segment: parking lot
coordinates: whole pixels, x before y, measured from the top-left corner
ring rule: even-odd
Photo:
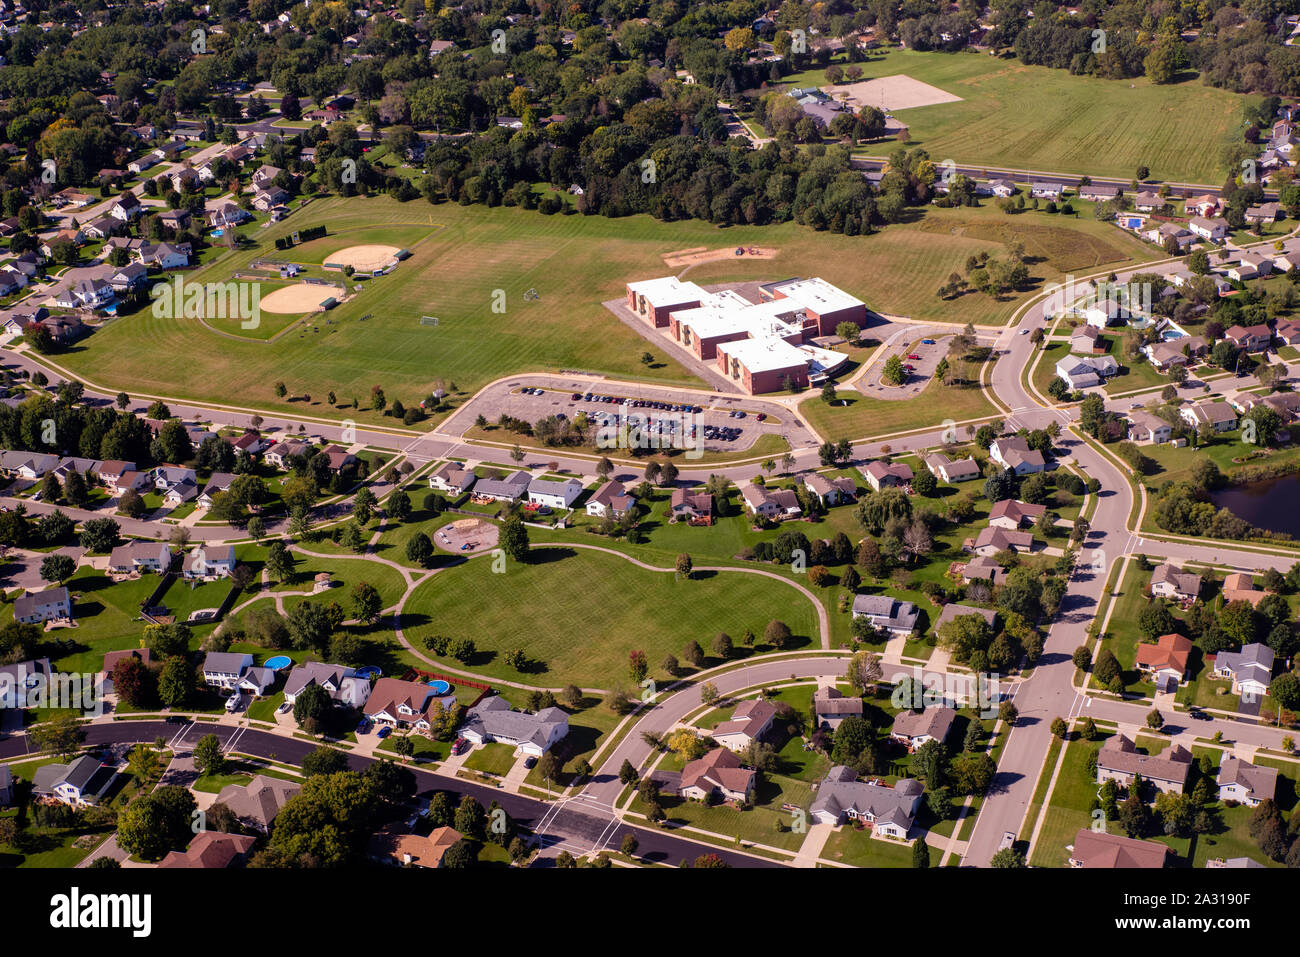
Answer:
[[[926,336],[923,330],[918,330],[919,339],[908,338],[889,348],[888,353],[875,364],[859,385],[861,391],[885,399],[905,399],[913,397],[928,385],[940,360],[947,356],[952,335],[935,338]],[[883,383],[882,378],[885,363],[891,355],[898,355],[904,364],[905,377],[901,387]]]
[[[490,422],[496,422],[502,414],[534,423],[550,415],[573,421],[582,412],[598,428],[632,424],[642,430],[650,444],[695,446],[701,434],[706,452],[740,452],[749,448],[765,433],[786,435],[794,448],[815,443],[810,433],[784,407],[741,396],[676,393],[672,390],[645,386],[609,384],[586,379],[580,381],[537,376],[500,383],[484,391],[463,409],[457,424],[466,430],[480,413]]]

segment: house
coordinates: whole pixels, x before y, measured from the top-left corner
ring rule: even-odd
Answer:
[[[532,479],[526,471],[518,471],[503,479],[480,479],[475,483],[474,496],[495,501],[516,501],[526,496]]]
[[[141,288],[148,283],[148,272],[146,266],[140,263],[131,263],[123,267],[117,269],[110,275],[108,280],[115,293],[128,293]]]
[[[1270,345],[1272,337],[1272,331],[1266,322],[1246,327],[1235,324],[1224,331],[1225,338],[1231,341],[1233,345],[1248,352],[1265,351]]]
[[[976,615],[984,619],[992,634],[996,631],[997,612],[993,609],[983,608],[971,605],[950,602],[944,605],[940,614],[934,625],[936,632],[946,624],[958,618]]]
[[[24,708],[28,706],[29,695],[40,694],[47,687],[54,672],[48,657],[5,665],[0,665],[0,708]]]
[[[364,714],[376,723],[399,729],[406,728],[427,731],[430,726],[429,717],[437,706],[445,708],[454,705],[454,698],[438,694],[425,683],[384,677],[376,681],[364,706]]]
[[[1148,358],[1153,366],[1161,371],[1167,371],[1175,365],[1187,365],[1189,358],[1184,352],[1182,344],[1177,340],[1161,341],[1144,345],[1141,350]]]
[[[1211,675],[1216,678],[1230,678],[1232,683],[1231,692],[1249,701],[1256,701],[1268,693],[1275,661],[1275,652],[1267,645],[1255,642],[1243,646],[1239,652],[1221,651],[1215,656]]]
[[[834,731],[847,716],[863,716],[864,707],[863,698],[856,696],[846,696],[833,687],[825,686],[818,688],[813,697],[813,710],[817,727]]]
[[[188,562],[184,564],[183,577],[187,579],[205,579],[228,578],[233,574],[237,562],[234,545],[202,545],[195,548]]]
[[[1108,344],[1103,336],[1102,330],[1093,325],[1083,324],[1074,328],[1071,332],[1069,343],[1071,353],[1088,354],[1097,354],[1107,352]]]
[[[113,218],[123,222],[131,222],[140,216],[143,211],[143,206],[133,192],[128,191],[122,194],[112,205],[109,210],[109,215]]]
[[[532,479],[528,486],[528,501],[532,505],[557,509],[568,509],[583,492],[583,484],[574,477],[565,481],[560,481],[541,479]]]
[[[983,556],[979,556],[968,561],[962,571],[963,582],[968,584],[974,581],[986,581],[996,585],[1000,579],[1005,577],[1006,571],[991,558]]]
[[[314,446],[309,442],[290,438],[276,442],[263,453],[263,460],[269,464],[281,469],[287,469],[292,465],[295,458],[302,456],[310,458],[314,451]],[[431,479],[431,486],[434,487]]]
[[[111,676],[116,667],[124,659],[134,659],[139,661],[143,664],[151,667],[157,663],[150,649],[146,648],[137,648],[105,652],[101,674],[103,675],[102,688],[104,694],[114,693],[114,688]]]
[[[98,804],[110,787],[117,775],[116,767],[101,762],[98,758],[84,754],[68,764],[48,764],[37,769],[33,777],[32,793],[37,799],[65,804],[73,808],[78,809]]]
[[[870,463],[861,471],[869,485],[875,491],[879,491],[885,487],[902,487],[910,485],[914,477],[912,469],[904,463],[892,463],[881,460],[877,460]]]
[[[1282,343],[1286,345],[1300,345],[1300,322],[1288,319],[1277,319],[1274,329],[1274,336]]]
[[[189,243],[175,244],[164,242],[157,244],[144,244],[137,248],[136,253],[139,262],[146,267],[162,270],[167,270],[184,268],[189,264],[190,254],[190,247]]]
[[[748,803],[752,798],[756,782],[756,772],[742,766],[740,758],[725,746],[710,751],[702,757],[686,764],[681,773],[678,794],[682,797],[707,803],[716,795],[726,801],[741,804]]]
[[[251,183],[256,190],[261,191],[268,189],[273,183],[275,179],[282,171],[280,168],[265,164],[252,174]]]
[[[1097,202],[1104,202],[1115,199],[1122,195],[1122,189],[1116,185],[1095,184],[1079,185],[1077,192],[1079,198],[1086,201]]]
[[[856,772],[846,766],[836,766],[831,769],[818,788],[817,796],[810,808],[811,818],[820,823],[839,824],[847,820],[861,821],[872,826],[873,836],[880,835],[905,840],[911,829],[924,790],[920,782],[909,778],[900,778],[893,787],[876,782],[858,782]]]
[[[1182,793],[1192,764],[1192,753],[1180,745],[1174,743],[1156,755],[1139,754],[1133,741],[1121,733],[1106,740],[1097,757],[1097,783],[1114,780],[1121,786],[1127,787],[1138,776],[1163,792]]]
[[[256,698],[264,696],[269,689],[275,684],[276,674],[273,669],[262,666],[254,666],[246,669],[240,678],[234,690],[242,693],[246,693]]]
[[[1118,362],[1111,355],[1079,356],[1070,355],[1062,358],[1056,363],[1055,370],[1057,376],[1062,379],[1071,390],[1075,390],[1100,385],[1105,379],[1117,374],[1119,370]]]
[[[1151,580],[1151,592],[1153,596],[1172,599],[1183,602],[1189,602],[1198,598],[1202,587],[1202,577],[1191,572],[1184,572],[1176,566],[1167,563],[1163,563],[1154,569]]]
[[[1139,840],[1082,827],[1076,834],[1070,849],[1069,866],[1077,868],[1104,869],[1160,869],[1167,866],[1170,849],[1167,845],[1154,841]]]
[[[944,743],[958,714],[953,708],[942,706],[929,708],[922,711],[903,710],[896,715],[890,733],[890,738],[904,745],[910,753],[929,741],[934,740]]]
[[[989,180],[988,184],[993,196],[1000,198],[1008,198],[1014,195],[1018,192],[1016,185],[1013,181],[1003,178]]]
[[[215,209],[208,211],[208,225],[213,228],[228,228],[237,226],[251,217],[249,213],[232,203],[226,203]]]
[[[1140,212],[1151,212],[1165,206],[1166,200],[1157,191],[1139,191],[1136,195],[1133,202],[1134,209]]]
[[[290,194],[284,189],[277,187],[273,187],[264,191],[257,193],[252,202],[254,208],[263,212],[287,205],[291,199]]]
[[[453,828],[446,826],[436,828],[427,836],[406,832],[401,827],[400,822],[394,822],[385,826],[372,835],[367,844],[367,855],[370,860],[389,865],[435,869],[441,867],[444,856],[450,848],[462,839],[461,833]]]
[[[1043,198],[1055,201],[1060,199],[1063,188],[1061,184],[1050,182],[1038,181],[1030,183],[1030,192],[1032,198]]]
[[[1225,577],[1221,591],[1222,597],[1227,604],[1236,601],[1247,601],[1253,606],[1258,604],[1267,593],[1255,587],[1252,577],[1244,573],[1231,573]]]
[[[746,509],[752,515],[773,521],[780,521],[786,518],[798,517],[803,513],[794,491],[783,489],[768,490],[754,484],[745,484],[740,489]]]
[[[990,558],[1007,549],[1016,552],[1030,552],[1034,544],[1032,536],[1029,532],[1012,531],[996,526],[990,526],[983,529],[971,545],[971,551],[978,555]]]
[[[316,455],[325,457],[329,471],[337,473],[346,468],[354,466],[358,461],[356,455],[334,444],[330,444],[321,449]]]
[[[1136,665],[1139,671],[1154,678],[1158,691],[1162,692],[1170,690],[1187,677],[1190,654],[1195,644],[1187,637],[1170,633],[1160,636],[1155,643],[1142,642],[1138,644],[1136,651]]]
[[[1188,224],[1191,231],[1204,239],[1218,243],[1222,242],[1226,237],[1231,227],[1223,218],[1206,218],[1199,215],[1191,219]]]
[[[933,453],[925,459],[926,468],[938,479],[950,484],[980,478],[981,472],[978,463],[970,457],[958,460],[952,460],[942,453]]]
[[[28,624],[39,624],[48,621],[71,620],[73,616],[71,599],[67,587],[58,586],[34,593],[28,593],[15,600],[13,612],[15,621]]]
[[[20,451],[0,451],[0,471],[11,477],[33,480],[39,479],[58,466],[59,456],[42,453],[35,453]]]
[[[253,656],[247,653],[221,652],[209,652],[205,657],[202,669],[203,679],[208,686],[228,691],[233,691],[247,669],[253,667]]]
[[[105,279],[93,278],[78,280],[67,288],[57,293],[55,297],[56,305],[65,308],[99,309],[113,302],[117,295],[113,288]]]
[[[716,726],[710,736],[719,744],[734,751],[744,751],[751,744],[761,739],[771,726],[776,714],[775,706],[760,698],[743,700],[734,710],[732,717]]]
[[[1160,223],[1159,225],[1146,229],[1142,234],[1145,239],[1163,247],[1172,239],[1180,253],[1197,239],[1196,235],[1186,228],[1176,223]]]
[[[714,508],[713,496],[706,492],[690,492],[681,488],[673,490],[670,505],[670,515],[675,520],[686,520],[693,524],[712,524]]]
[[[1151,413],[1141,410],[1133,410],[1128,416],[1130,422],[1129,434],[1135,441],[1162,444],[1169,441],[1172,436],[1172,427],[1162,419]]]
[[[370,681],[366,678],[358,676],[355,669],[347,666],[317,662],[307,662],[293,668],[289,673],[283,691],[285,704],[293,705],[298,695],[308,686],[315,685],[325,690],[335,704],[347,707],[360,708],[365,704],[371,693]]]
[[[169,546],[161,542],[134,541],[115,547],[109,555],[108,570],[114,574],[128,574],[134,572],[152,572],[161,574],[171,569],[173,558]]]
[[[895,599],[888,595],[856,595],[851,609],[855,619],[860,616],[868,618],[874,627],[886,633],[891,637],[910,637],[915,630],[920,611],[913,603]]]
[[[828,507],[856,500],[858,492],[856,484],[850,479],[846,477],[831,479],[820,473],[813,472],[804,476],[803,483],[805,487],[823,506]]]
[[[211,830],[200,830],[185,851],[170,851],[159,864],[158,868],[179,868],[224,869],[243,866],[256,840],[255,836],[225,833]]]
[[[288,801],[301,792],[302,784],[278,778],[256,775],[246,785],[232,784],[226,786],[218,793],[216,802],[225,805],[240,823],[249,828],[266,833],[275,817]]]
[[[1237,413],[1224,401],[1203,401],[1193,405],[1182,408],[1180,412],[1181,419],[1193,428],[1199,429],[1202,425],[1208,425],[1216,432],[1230,431],[1236,428],[1238,420]]]
[[[154,152],[150,152],[132,161],[127,164],[127,170],[132,173],[137,174],[142,173],[155,166],[161,161],[161,157]]]
[[[1190,197],[1184,201],[1184,209],[1201,217],[1207,217],[1218,211],[1220,203],[1219,197],[1211,193]]]
[[[635,499],[619,481],[609,480],[594,493],[586,504],[586,513],[591,516],[605,518],[622,518],[635,504]]]
[[[1027,526],[1033,526],[1047,510],[1046,506],[1027,503],[1012,499],[998,501],[991,509],[988,521],[989,525],[1011,530],[1015,530]]]
[[[454,462],[447,462],[429,476],[429,487],[458,496],[469,490],[475,484],[476,476],[472,470],[467,469]],[[271,453],[269,451],[266,456],[269,461]]]
[[[1272,409],[1276,412],[1281,422],[1288,423],[1300,416],[1300,393],[1292,392],[1280,392],[1265,396],[1262,400],[1262,404]]]
[[[493,695],[484,699],[466,713],[465,721],[459,731],[460,735],[475,744],[498,742],[513,745],[522,753],[540,756],[568,734],[568,716],[560,708],[550,707],[534,713],[513,710],[508,702],[499,696]]]
[[[1046,462],[1041,452],[1030,448],[1024,439],[1018,436],[998,437],[990,446],[990,457],[997,463],[1019,475],[1046,471]]]
[[[1250,807],[1257,807],[1262,801],[1275,799],[1278,773],[1276,769],[1258,766],[1227,754],[1222,760],[1217,781],[1219,800],[1224,801],[1235,801]]]
[[[1282,211],[1281,203],[1271,201],[1255,206],[1248,206],[1244,212],[1245,221],[1252,224],[1270,224],[1280,218]]]

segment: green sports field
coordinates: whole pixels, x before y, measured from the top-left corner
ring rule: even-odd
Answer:
[[[1240,139],[1243,106],[1256,99],[1203,85],[1198,78],[1160,87],[1143,78],[1112,80],[1070,75],[1068,71],[1032,66],[975,52],[957,54],[892,50],[864,65],[864,78],[904,74],[963,98],[958,102],[897,110],[897,118],[908,125],[912,144],[926,149],[933,159],[1011,168],[1131,178],[1139,164],[1149,167],[1152,176],[1165,181],[1216,184],[1224,180],[1223,147]],[[790,78],[823,85],[826,81],[820,70]],[[893,144],[873,144],[865,152],[883,155]]]

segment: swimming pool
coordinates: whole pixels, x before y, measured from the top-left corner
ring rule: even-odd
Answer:
[[[371,680],[376,679],[382,675],[382,670],[377,666],[366,666],[356,670],[356,676]]]
[[[271,658],[264,662],[264,667],[270,668],[274,671],[278,671],[288,667],[292,664],[292,660],[289,656],[279,655]]]
[[[439,679],[432,679],[427,684],[436,695],[447,695],[451,690],[451,685],[446,681]]]

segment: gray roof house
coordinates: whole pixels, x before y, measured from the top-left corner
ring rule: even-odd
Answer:
[[[39,797],[57,801],[75,808],[79,808],[96,804],[102,798],[117,775],[115,767],[101,763],[99,759],[88,755],[84,755],[67,764],[49,764],[36,770],[33,780],[33,794]]]
[[[887,595],[857,595],[854,600],[852,609],[854,617],[863,616],[869,618],[874,626],[885,631],[895,637],[906,637],[915,630],[919,612],[913,603],[895,599]]]
[[[284,805],[301,791],[301,784],[285,780],[257,775],[246,785],[231,784],[222,789],[217,796],[217,802],[225,804],[241,823],[265,832]]]
[[[72,604],[67,587],[60,586],[47,589],[39,592],[26,594],[14,601],[14,617],[17,622],[36,624],[54,620],[70,619],[72,615]]]
[[[856,771],[844,766],[836,766],[831,769],[818,788],[817,796],[810,808],[811,817],[821,823],[838,824],[848,819],[872,823],[874,832],[905,840],[912,826],[923,792],[922,784],[914,779],[900,778],[893,787],[878,783],[857,781]]]
[[[284,689],[284,701],[293,705],[298,694],[313,683],[324,689],[336,704],[358,708],[365,704],[371,689],[369,680],[356,676],[355,669],[341,665],[318,662],[308,662],[293,668],[287,677]]]
[[[856,696],[846,696],[833,687],[820,687],[813,695],[813,709],[818,727],[833,730],[848,716],[853,715],[861,717],[864,709],[863,698]]]
[[[1230,678],[1232,682],[1232,693],[1244,697],[1250,696],[1257,701],[1268,692],[1276,656],[1273,649],[1267,645],[1257,642],[1243,646],[1239,652],[1221,651],[1215,656],[1212,675],[1221,678]]]
[[[932,739],[944,743],[958,714],[953,708],[943,706],[929,708],[921,711],[905,710],[898,713],[894,720],[890,735],[892,739],[901,743],[911,752]]]
[[[202,669],[204,681],[210,686],[231,690],[235,688],[246,671],[253,666],[253,655],[228,652],[210,652],[205,657]]]
[[[7,708],[26,707],[28,694],[44,688],[53,672],[49,658],[44,658],[0,666],[0,709]]]
[[[495,695],[485,699],[467,712],[465,723],[459,733],[473,743],[499,742],[516,745],[519,750],[531,755],[539,756],[568,734],[568,717],[561,709],[553,707],[543,709],[535,714],[513,710],[505,699]]]
[[[1202,586],[1201,576],[1188,572],[1184,572],[1176,566],[1163,562],[1153,570],[1151,581],[1152,595],[1180,600],[1194,600],[1199,596]]]
[[[527,494],[532,477],[525,471],[518,471],[503,479],[479,479],[475,485],[474,494],[479,497],[500,501],[514,501],[522,498]]]
[[[1220,800],[1233,800],[1251,807],[1255,807],[1264,800],[1269,800],[1275,797],[1278,773],[1276,769],[1257,766],[1232,756],[1225,756],[1219,769],[1218,782]]]

